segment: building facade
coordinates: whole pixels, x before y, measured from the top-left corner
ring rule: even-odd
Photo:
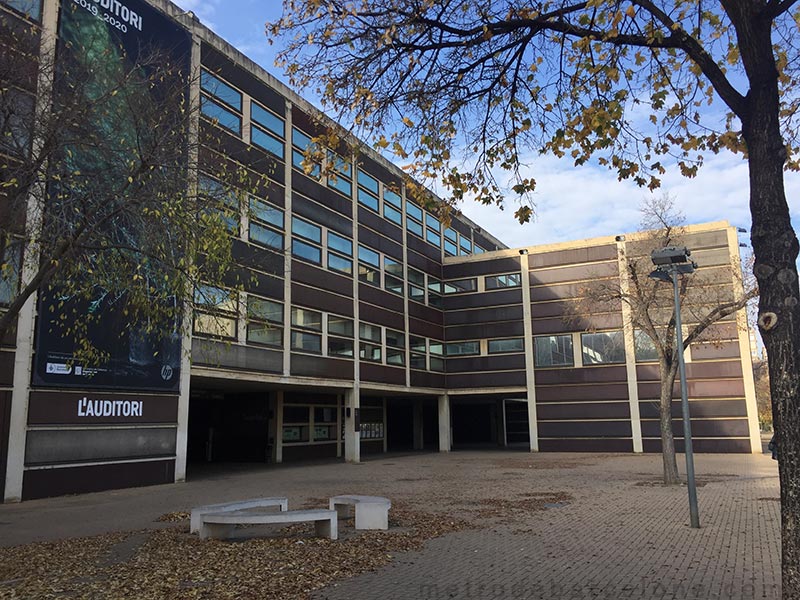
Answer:
[[[329,154],[336,163],[336,177],[304,169],[303,152],[319,132],[318,113],[312,106],[176,6],[160,0],[2,0],[0,22],[5,31],[25,26],[45,53],[75,10],[98,16],[121,43],[133,44],[141,36],[169,45],[185,44],[193,69],[201,73],[189,95],[201,107],[197,126],[213,130],[226,157],[269,176],[270,185],[248,197],[249,208],[233,216],[234,256],[248,273],[243,291],[234,293],[210,284],[197,294],[193,326],[181,341],[181,350],[146,374],[106,380],[77,373],[45,329],[33,298],[19,315],[15,335],[3,341],[0,353],[0,476],[6,501],[184,480],[192,464],[221,461],[277,462],[326,458],[359,461],[362,455],[404,449],[444,451],[462,447],[517,447],[539,451],[659,452],[658,365],[637,347],[637,334],[623,305],[597,307],[567,319],[567,310],[595,281],[625,281],[625,258],[640,247],[643,237],[632,234],[512,250],[470,220],[456,215],[447,227],[405,195],[401,171],[367,148],[355,155]],[[749,337],[743,312],[715,325],[713,335],[686,351],[695,450],[701,452],[760,452]],[[722,273],[723,285],[734,291],[740,284],[726,273],[738,260],[737,232],[725,222],[688,227],[685,238],[701,268]],[[680,451],[679,402],[675,400],[675,429]],[[137,362],[131,340],[124,361]],[[200,186],[214,186],[213,180],[201,175]]]

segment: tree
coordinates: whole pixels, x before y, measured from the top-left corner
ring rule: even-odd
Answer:
[[[24,304],[38,291],[41,299],[40,316],[63,337],[70,337],[84,360],[98,364],[109,358],[93,341],[90,329],[107,326],[106,306],[115,305],[131,335],[156,339],[175,335],[182,329],[185,304],[201,281],[219,282],[228,278],[232,263],[228,219],[239,211],[236,186],[249,184],[243,169],[213,153],[214,136],[197,127],[200,108],[189,103],[189,91],[194,79],[189,70],[187,48],[138,48],[135,56],[128,55],[98,18],[69,4],[59,40],[39,40],[37,33],[0,12],[0,151],[2,155],[0,195],[0,340],[9,335]],[[197,173],[199,161],[211,177]]]
[[[679,484],[673,429],[673,392],[679,365],[678,354],[696,342],[714,343],[716,339],[711,326],[726,319],[745,307],[759,293],[753,281],[744,279],[739,261],[725,258],[724,263],[700,269],[692,275],[682,276],[679,287],[683,328],[682,343],[677,345],[673,287],[648,277],[654,268],[650,255],[653,250],[671,246],[686,246],[685,217],[676,209],[674,197],[665,194],[659,197],[652,196],[643,201],[641,227],[644,233],[627,243],[624,264],[625,272],[618,277],[597,280],[582,290],[582,297],[570,310],[567,317],[572,323],[580,323],[583,316],[607,309],[618,310],[621,304],[627,306],[628,324],[635,330],[635,354],[658,361],[660,385],[659,413],[664,484]]]
[[[730,151],[746,156],[750,177],[751,238],[760,293],[758,322],[768,355],[774,418],[781,451],[779,462],[782,512],[783,597],[800,598],[800,291],[797,274],[798,239],[791,225],[783,178],[784,168],[797,168],[800,67],[797,0],[722,0],[719,5],[696,1],[604,0],[539,2],[442,0],[284,0],[284,17],[267,28],[272,37],[286,33],[287,45],[279,57],[294,85],[315,87],[325,107],[352,120],[365,134],[374,132],[377,145],[409,160],[409,171],[416,176],[440,179],[451,188],[454,201],[470,196],[484,202],[501,202],[505,186],[494,173],[511,172],[510,192],[525,199],[536,183],[522,171],[525,150],[572,156],[577,166],[593,159],[641,185],[657,187],[664,169],[675,167],[691,177],[702,163],[704,153]],[[515,213],[522,222],[530,218],[531,205],[523,203]],[[388,139],[380,136],[381,129],[394,130]]]

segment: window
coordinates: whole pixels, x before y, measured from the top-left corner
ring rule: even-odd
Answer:
[[[446,254],[450,256],[454,256],[458,254],[458,250],[456,244],[449,240],[445,239],[444,242],[444,249]]]
[[[430,229],[426,229],[426,241],[438,247],[441,247],[441,236],[436,232]]]
[[[534,363],[536,367],[561,367],[566,366],[570,367],[574,366],[573,342],[571,335],[556,335],[554,336],[538,336],[534,338]]]
[[[229,85],[204,69],[201,73],[201,88],[216,99],[224,103],[234,109],[238,112],[242,112],[242,94]]]
[[[237,135],[241,135],[241,128],[242,120],[240,115],[235,113],[218,101],[219,97],[215,95],[215,100],[206,95],[201,96],[201,113],[217,124],[231,131]],[[239,110],[241,110],[241,96],[239,96]],[[202,75],[212,77],[204,71]]]
[[[260,125],[282,139],[285,138],[285,128],[284,119],[257,104],[251,101],[251,120]]]
[[[384,286],[386,290],[399,295],[403,294],[404,287],[402,277],[403,279],[403,268],[402,264],[384,255]]]
[[[480,354],[480,343],[477,341],[466,341],[460,342],[447,343],[445,351],[447,356],[463,356],[476,355]]]
[[[486,251],[485,249],[480,246],[476,244],[474,244],[474,253],[477,254],[485,253]],[[464,239],[463,237],[462,240]]]
[[[522,338],[513,338],[509,339],[488,340],[488,354],[507,353],[515,353],[524,352],[524,342]]]
[[[449,227],[444,229],[444,235],[445,239],[449,240],[454,243],[457,242],[458,235],[456,231]]]
[[[640,330],[635,330],[634,335],[635,356],[636,362],[650,362],[659,360],[658,352],[655,344],[649,335]]]
[[[17,10],[38,21],[41,19],[41,7],[42,3],[41,0],[2,0],[3,3]]]
[[[361,359],[374,362],[381,362],[382,358],[382,338],[381,327],[360,322],[359,327],[360,346],[359,355]]]
[[[373,196],[368,192],[361,188],[359,188],[357,198],[358,196],[358,202],[376,212],[378,212],[379,201],[377,197]]]
[[[329,151],[327,155],[330,166],[330,171],[327,176],[327,186],[351,198],[352,193],[352,169],[349,161],[335,153]]]
[[[402,203],[401,196],[397,193],[389,189],[385,188],[383,194],[384,202],[389,204],[393,206],[398,209],[402,209]]]
[[[442,342],[430,339],[429,342],[430,364],[430,368],[432,371],[443,372],[445,371],[445,363],[443,358],[445,350],[445,346]]]
[[[299,239],[292,239],[292,252],[293,256],[306,260],[315,264],[321,264],[321,247],[317,245],[321,243],[322,232],[320,227],[294,216],[292,218],[292,232],[293,236],[298,236],[316,244],[312,244]]]
[[[421,208],[407,199],[405,204],[406,208],[406,227],[408,231],[420,237],[423,237],[423,227],[422,223],[423,217],[423,212]]]
[[[328,268],[337,271],[348,274],[352,274],[352,260],[353,248],[352,241],[344,237],[333,232],[329,231],[327,236],[328,248]]]
[[[423,370],[427,370],[427,347],[426,338],[423,337],[409,336],[410,362],[410,366],[412,369]]]
[[[379,185],[378,180],[360,169],[358,171],[358,185],[374,194],[377,197],[379,193]]]
[[[623,333],[620,331],[611,331],[613,332],[591,333],[587,333],[581,334],[583,365],[599,364],[624,363],[625,357]]]
[[[311,408],[306,406],[294,406],[286,405],[284,408],[284,424],[282,428],[282,437],[284,443],[309,442],[310,420],[310,414]]]
[[[472,241],[468,238],[461,236],[459,241],[459,245],[461,250],[461,255],[468,255],[472,253]],[[476,246],[476,253],[478,253],[478,250]]]
[[[359,280],[374,286],[380,287],[380,255],[376,252],[360,244],[358,248],[359,272]]]
[[[353,340],[354,332],[354,323],[352,319],[335,315],[328,315],[328,355],[338,357],[353,358],[354,354],[354,344]]]
[[[393,207],[388,204],[384,204],[383,210],[385,218],[390,221],[398,225],[402,225],[402,215],[401,211]]]
[[[401,366],[405,364],[405,333],[393,330],[386,328],[386,364]]]
[[[5,85],[3,91],[3,106],[0,112],[0,149],[5,151],[15,156],[26,156],[30,153],[32,136],[31,128],[34,122],[35,104],[34,97],[13,87]]]
[[[16,296],[19,291],[22,247],[21,241],[11,241],[0,258],[0,306],[5,305],[9,305]]]
[[[251,142],[255,145],[271,153],[281,159],[284,158],[285,149],[283,141],[256,126],[251,126]]]
[[[218,215],[230,232],[238,236],[240,223],[239,214],[240,210],[239,199],[236,194],[226,189],[223,184],[205,175],[201,174],[198,180],[198,194],[206,199],[209,206],[206,210],[208,214]]]
[[[281,347],[283,343],[283,304],[272,300],[265,299],[252,295],[248,295],[247,302],[247,315],[248,319],[247,332],[247,341],[253,343]]]
[[[409,298],[418,302],[423,303],[425,302],[425,274],[409,267],[408,272],[408,286]]]
[[[344,255],[351,257],[353,252],[353,248],[352,241],[338,234],[328,231],[328,249]]]
[[[321,170],[320,165],[312,160],[308,160],[305,154],[307,150],[314,151],[316,146],[312,142],[311,137],[296,128],[292,128],[292,142],[293,146],[292,159],[293,166],[309,176],[319,179],[321,175]]]
[[[486,288],[487,290],[513,287],[521,287],[521,275],[517,273],[503,275],[487,276],[485,280]]]
[[[249,202],[250,210],[249,237],[252,242],[258,243],[277,250],[282,250],[284,246],[284,238],[283,234],[284,220],[284,215],[281,209],[274,207],[259,199],[251,197]]]
[[[297,217],[293,215],[292,220],[292,234],[299,236],[316,243],[321,243],[321,228],[318,226]]]
[[[318,332],[322,332],[322,314],[317,311],[302,308],[292,307],[291,314],[292,325],[291,340],[291,348],[298,351],[314,353],[322,353],[322,337]]]
[[[210,285],[202,285],[195,289],[194,296],[195,312],[193,329],[195,333],[214,337],[235,338],[237,333],[238,296],[234,291]]]
[[[321,264],[321,249],[317,247],[298,240],[292,240],[292,253],[295,257],[317,264]]]
[[[379,183],[377,179],[359,169],[357,177],[358,189],[357,194],[358,202],[376,212],[378,212],[379,202],[378,198],[379,192]]]
[[[429,275],[428,276],[428,304],[431,306],[440,308],[443,304],[442,299],[442,295],[443,286],[441,281]]]
[[[450,294],[472,292],[477,291],[477,279],[473,278],[468,279],[454,280],[444,282],[444,289],[443,287],[444,294]]]
[[[439,221],[433,215],[426,213],[425,216],[425,223],[427,227],[437,232],[437,233],[441,230],[441,225]]]

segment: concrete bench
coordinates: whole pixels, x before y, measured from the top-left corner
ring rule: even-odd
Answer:
[[[331,498],[329,504],[330,510],[336,510],[340,517],[344,517],[348,506],[353,506],[355,514],[355,529],[360,530],[374,529],[383,530],[388,530],[388,512],[392,502],[386,497],[355,495],[340,495]]]
[[[190,533],[199,533],[201,526],[201,518],[203,514],[210,513],[218,513],[256,508],[261,508],[271,506],[279,506],[281,511],[288,511],[288,499],[284,497],[269,497],[267,498],[259,498],[233,502],[215,504],[195,508],[191,510],[190,527]]]
[[[320,537],[328,537],[332,540],[338,539],[338,520],[336,511],[323,509],[283,511],[265,511],[260,509],[229,511],[214,513],[205,513],[201,515],[200,538],[223,539],[228,538],[236,525],[274,524],[279,523],[314,522],[316,535]]]

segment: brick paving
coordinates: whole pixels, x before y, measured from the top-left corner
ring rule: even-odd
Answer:
[[[397,504],[472,519],[477,527],[428,541],[421,551],[398,554],[386,567],[321,589],[312,596],[318,600],[381,598],[385,600],[456,598],[501,599],[524,598],[571,599],[623,598],[670,599],[779,599],[780,574],[778,481],[776,464],[766,456],[736,455],[699,455],[696,459],[701,530],[689,529],[686,487],[668,488],[659,485],[660,457],[652,455],[539,454],[493,451],[471,451],[446,454],[382,455],[355,466],[341,463],[275,467],[215,469],[185,484],[116,491],[0,506],[0,545],[17,545],[34,541],[176,525],[154,523],[157,516],[201,504],[265,495],[287,495],[292,507],[334,494],[353,493],[388,496]],[[540,498],[552,505],[544,510],[530,510],[529,500]]]

